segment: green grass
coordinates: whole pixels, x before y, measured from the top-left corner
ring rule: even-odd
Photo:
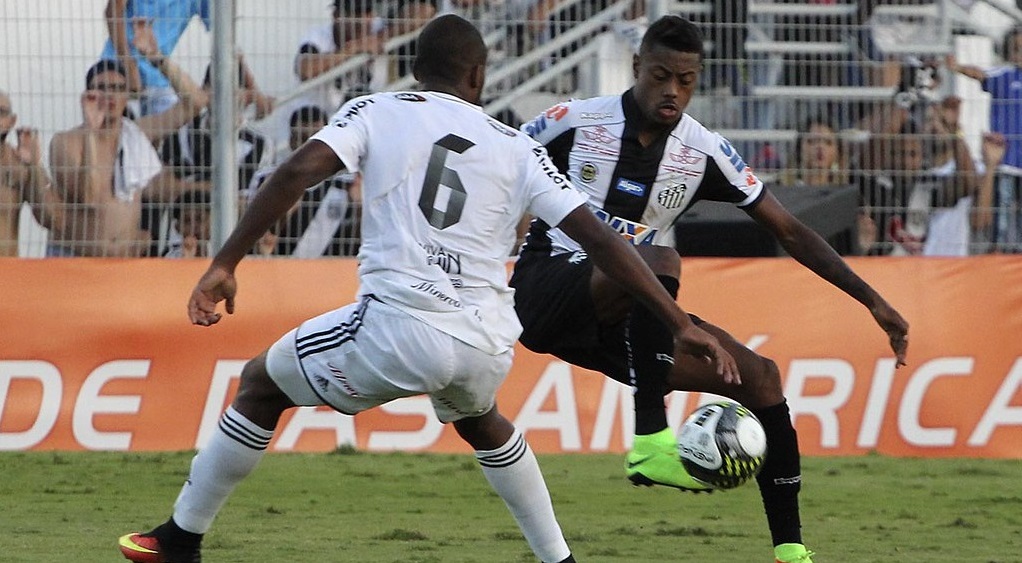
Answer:
[[[364,454],[348,451],[329,454],[270,454],[236,491],[204,541],[206,562],[368,561],[373,562],[492,562],[535,561],[500,499],[490,491],[471,455]],[[812,458],[804,460],[803,528],[808,545],[818,553],[817,563],[922,562],[1022,563],[1022,460],[906,459],[869,456],[854,458]],[[0,562],[110,562],[120,560],[115,539],[124,532],[147,529],[164,520],[187,473],[191,453],[147,453],[0,453]],[[712,561],[718,563],[771,562],[769,537],[755,484],[715,495],[682,494],[668,489],[634,488],[623,477],[620,455],[544,455],[540,458],[562,527],[579,562]]]

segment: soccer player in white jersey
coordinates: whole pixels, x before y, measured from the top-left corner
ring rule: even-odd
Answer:
[[[434,19],[420,34],[414,71],[422,92],[382,93],[353,99],[341,108],[330,123],[299,149],[267,180],[191,295],[188,308],[192,323],[209,327],[222,319],[216,304],[225,300],[227,313],[234,313],[235,267],[260,236],[301,197],[303,190],[346,168],[364,175],[363,241],[359,257],[359,301],[302,323],[245,366],[237,395],[220,420],[219,429],[196,457],[169,520],[150,532],[129,534],[120,539],[122,553],[133,562],[199,562],[201,540],[234,487],[253,469],[270,442],[282,411],[298,405],[328,405],[341,413],[354,414],[400,397],[429,394],[439,420],[452,423],[461,437],[474,448],[485,477],[508,506],[537,557],[544,562],[575,561],[560,531],[538,463],[521,434],[495,407],[495,392],[507,374],[520,328],[507,282],[506,258],[515,239],[515,226],[526,212],[558,226],[589,250],[599,267],[659,315],[677,343],[673,353],[694,355],[713,365],[719,378],[732,382],[740,377],[733,359],[710,334],[696,327],[628,244],[594,216],[536,142],[486,116],[478,105],[484,81],[486,50],[478,30],[457,15]]]
[[[823,239],[791,215],[768,191],[726,139],[706,129],[684,112],[696,87],[702,64],[702,36],[692,22],[668,15],[649,26],[633,63],[635,86],[623,94],[570,101],[551,108],[521,128],[546,146],[553,161],[586,196],[598,215],[632,242],[663,284],[675,296],[679,287],[680,258],[674,247],[672,228],[679,215],[700,199],[732,202],[775,235],[792,257],[864,305],[887,334],[899,366],[905,363],[908,323],[880,295],[854,273]],[[709,487],[687,476],[678,457],[674,431],[668,428],[662,395],[671,389],[727,395],[751,408],[766,428],[769,456],[758,478],[777,562],[811,563],[810,553],[803,545],[798,504],[801,476],[798,444],[775,363],[751,351],[722,329],[694,317],[694,321],[719,339],[739,363],[742,385],[728,384],[693,360],[670,357],[671,336],[644,305],[635,302],[590,261],[571,235],[540,219],[534,221],[512,276],[517,311],[524,327],[521,342],[534,351],[551,353],[571,363],[603,373],[635,388],[636,430],[633,447],[626,459],[626,474],[634,483],[703,491]]]

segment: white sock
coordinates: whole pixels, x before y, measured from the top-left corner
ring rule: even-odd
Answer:
[[[178,526],[187,531],[200,534],[207,532],[217,514],[236,485],[240,482],[254,469],[265,452],[273,433],[256,425],[229,406],[220,419],[218,430],[214,433],[209,442],[192,460],[190,474],[175,503],[173,517]]]
[[[476,451],[476,456],[484,474],[491,486],[504,500],[537,557],[546,562],[559,562],[570,556],[570,551],[555,517],[550,497],[535,456],[520,432],[516,429],[505,445],[494,450]]]

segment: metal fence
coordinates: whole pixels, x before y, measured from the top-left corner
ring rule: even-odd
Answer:
[[[167,0],[4,0],[0,5],[0,97],[0,255],[207,256],[218,233],[230,228],[261,180],[344,100],[366,92],[414,88],[410,67],[417,29],[436,12],[457,12],[477,23],[491,52],[485,110],[514,125],[563,99],[621,92],[631,84],[631,57],[650,18],[669,13],[689,18],[703,29],[707,57],[698,93],[687,112],[731,140],[761,177],[774,183],[807,187],[849,184],[859,188],[858,248],[862,254],[966,254],[1021,251],[1018,189],[1022,182],[1020,97],[1022,45],[1014,46],[1014,26],[1022,17],[1014,3],[1003,0],[860,1],[836,0],[635,0],[337,0]],[[308,191],[300,205],[265,237],[253,254],[302,257],[355,255],[358,248],[359,178],[344,174]],[[139,83],[101,66],[86,89],[86,69],[133,42],[138,57]],[[102,133],[123,105],[137,126],[133,136],[113,138]],[[144,4],[165,7],[151,19],[122,18],[125,3],[129,12]],[[212,61],[231,72],[216,72],[206,88],[202,82]],[[234,161],[236,166],[216,168],[219,161]]]

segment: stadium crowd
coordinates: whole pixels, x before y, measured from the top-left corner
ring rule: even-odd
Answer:
[[[1022,61],[1022,27],[999,35],[998,66],[981,67],[945,54],[949,45],[935,45],[933,56],[892,53],[886,24],[877,23],[885,5],[925,6],[933,1],[776,0],[804,13],[775,16],[773,50],[783,44],[788,51],[763,54],[753,7],[763,2],[706,0],[688,17],[702,28],[708,47],[705,72],[691,111],[711,128],[754,134],[731,140],[762,179],[791,190],[853,185],[859,195],[855,242],[842,252],[869,255],[963,255],[1022,251],[1022,215],[1020,211],[1019,87]],[[211,29],[209,0],[108,0],[104,14],[108,35],[86,77],[80,100],[83,121],[71,130],[55,132],[47,145],[31,123],[19,125],[10,95],[0,86],[0,254],[18,256],[23,206],[48,233],[46,256],[208,256],[210,249],[213,87],[209,72],[199,86],[175,63],[174,50],[185,29],[196,20]],[[238,54],[237,87],[237,126],[238,206],[242,210],[271,170],[348,99],[408,82],[417,30],[438,13],[457,13],[477,23],[493,52],[491,66],[526,58],[534,63],[501,79],[522,82],[556,69],[534,89],[555,100],[585,95],[582,64],[558,65],[603,35],[615,34],[625,42],[646,24],[646,2],[597,0],[332,0],[329,19],[307,29],[293,53],[291,72],[300,85],[301,95],[269,94],[252,72],[246,55]],[[344,173],[314,189],[251,252],[264,255],[331,256],[358,254],[360,177]],[[955,75],[975,79],[993,98],[989,124],[966,123],[952,82]],[[805,88],[868,89],[891,88],[890,97],[820,97]],[[263,126],[272,114],[288,125],[283,142]],[[587,35],[577,32],[579,24],[613,12],[612,18]],[[763,85],[802,88],[767,99],[755,91]],[[505,106],[498,117],[515,125],[524,118]],[[818,17],[803,6],[827,7]],[[970,138],[963,131],[985,131]]]

